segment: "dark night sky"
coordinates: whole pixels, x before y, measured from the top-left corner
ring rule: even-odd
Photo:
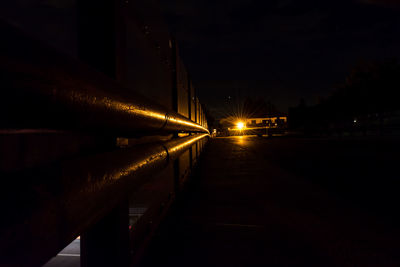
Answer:
[[[253,98],[260,97],[277,105],[284,112],[290,106],[297,105],[302,97],[310,104],[316,103],[318,97],[329,95],[334,85],[343,82],[350,69],[360,60],[384,59],[390,57],[400,58],[400,5],[398,0],[235,0],[226,1],[205,0],[159,0],[171,30],[176,36],[180,45],[181,55],[199,92],[200,98],[217,116],[228,96],[239,97],[249,96]],[[66,11],[71,10],[75,0],[17,0],[1,3],[0,15],[18,26],[18,22],[22,22],[29,32],[37,32],[37,36],[53,34],[49,36],[56,47],[68,46],[67,52],[73,56],[76,54],[73,34],[68,34],[69,29],[75,29],[76,13]],[[32,3],[41,3],[33,12],[30,8]]]
[[[381,1],[365,0],[361,1],[281,0],[270,1],[260,0],[234,0],[226,1],[204,0],[162,0],[161,2],[171,29],[177,37],[181,50],[181,55],[200,93],[201,100],[206,103],[211,110],[217,112],[223,101],[230,95],[238,96],[262,97],[277,105],[283,111],[287,111],[287,107],[297,105],[302,97],[310,104],[316,103],[318,96],[327,96],[334,85],[343,82],[350,69],[358,60],[367,60],[384,59],[390,57],[400,57],[400,10],[394,1]]]

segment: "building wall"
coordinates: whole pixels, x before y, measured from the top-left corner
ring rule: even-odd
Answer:
[[[282,121],[283,123],[287,123],[287,117],[282,117],[283,116],[279,117],[273,117],[255,118],[249,118],[245,120],[246,124],[247,125],[251,125],[255,121],[256,124],[262,124],[264,120],[265,121],[270,121],[272,123],[276,123],[278,119]]]

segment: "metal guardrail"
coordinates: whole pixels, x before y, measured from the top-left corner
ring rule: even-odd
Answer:
[[[34,41],[5,24],[0,23],[0,31],[3,37],[0,52],[0,76],[2,97],[5,101],[0,106],[0,134],[39,134],[46,132],[58,134],[58,130],[91,136],[122,137],[142,137],[150,135],[167,134],[183,132],[193,134],[186,137],[172,139],[165,142],[137,145],[133,147],[87,156],[77,154],[71,159],[61,159],[51,163],[11,172],[2,170],[5,178],[3,186],[0,190],[3,205],[0,235],[0,266],[39,266],[55,255],[78,235],[83,233],[109,213],[136,187],[144,183],[153,175],[177,162],[180,155],[209,136],[208,129],[181,115],[137,94],[127,90],[111,79],[80,62],[67,58],[38,42]],[[194,154],[189,153],[190,163]],[[173,166],[179,174],[179,167]],[[199,156],[196,148],[195,157]]]
[[[206,138],[209,134],[201,134],[172,140],[164,143],[148,145],[143,145],[90,157],[64,162],[48,170],[39,170],[14,177],[7,177],[14,180],[14,187],[10,186],[2,190],[2,198],[14,202],[16,192],[24,195],[23,207],[16,206],[11,208],[18,213],[18,221],[3,220],[0,235],[0,240],[7,240],[0,243],[0,266],[36,266],[44,263],[58,252],[92,224],[104,216],[115,206],[136,186],[145,183],[151,175],[162,170],[198,141]],[[48,181],[44,183],[40,182],[40,191],[33,186],[22,190],[21,185],[25,181],[35,181],[40,176],[40,181]],[[11,214],[2,210],[3,217]]]
[[[11,29],[4,24],[0,24],[0,31],[4,35],[0,52],[0,78],[2,82],[2,97],[7,100],[0,107],[0,127],[4,129],[16,129],[37,128],[88,131],[127,137],[142,135],[147,133],[180,131],[185,132],[198,132],[209,133],[206,128],[173,111],[167,109],[131,91],[125,90],[113,80],[81,63],[67,58],[39,43],[31,40],[27,37]],[[19,46],[14,44],[24,44],[25,50],[21,50]]]

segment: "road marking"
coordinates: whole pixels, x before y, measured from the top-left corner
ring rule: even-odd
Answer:
[[[80,257],[80,254],[63,254],[59,253],[61,254],[57,254],[57,256],[61,256],[76,257]]]

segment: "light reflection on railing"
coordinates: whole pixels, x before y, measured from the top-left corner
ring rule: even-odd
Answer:
[[[87,164],[88,168],[84,173],[81,173],[82,179],[86,178],[88,182],[82,191],[91,192],[95,192],[100,190],[110,184],[114,183],[119,180],[130,177],[143,170],[154,168],[161,166],[166,166],[169,162],[177,157],[191,146],[200,140],[208,136],[208,134],[199,134],[195,135],[174,139],[161,145],[154,145],[139,151],[133,148],[128,148],[126,152],[122,152],[120,156],[118,152],[114,155],[105,155],[104,159],[100,160],[95,164]],[[109,156],[119,159],[117,161],[119,166],[113,165],[109,168],[107,168]],[[73,172],[73,168],[68,170]]]

